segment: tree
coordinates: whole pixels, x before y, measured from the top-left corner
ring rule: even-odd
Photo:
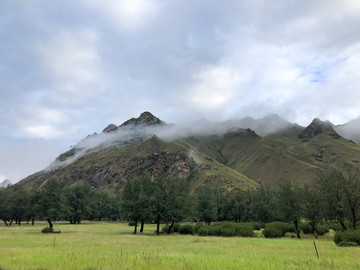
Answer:
[[[189,185],[187,181],[183,179],[177,178],[169,179],[166,182],[165,188],[167,200],[166,205],[167,211],[165,215],[165,220],[171,223],[167,233],[169,234],[171,231],[175,222],[181,221],[185,216],[187,212],[188,208],[189,196]]]
[[[230,210],[231,216],[233,221],[238,222],[243,221],[247,221],[249,218],[249,208],[251,201],[250,192],[248,191],[243,191],[239,189],[235,189],[230,195],[230,199],[229,197],[231,208],[231,212]]]
[[[292,222],[294,225],[297,238],[300,238],[299,222],[302,213],[301,208],[301,199],[300,189],[294,186],[288,181],[279,186],[277,193],[277,209],[281,219],[287,222]]]
[[[360,179],[359,172],[352,172],[345,174],[343,181],[343,190],[344,194],[345,204],[347,208],[347,215],[349,219],[351,222],[353,230],[355,230],[357,226],[357,222],[359,221],[360,217]]]
[[[167,214],[169,209],[167,204],[169,199],[168,194],[166,189],[167,179],[163,177],[159,177],[153,180],[153,187],[154,187],[153,191],[151,204],[153,216],[157,225],[157,226],[156,232],[158,236],[160,233],[160,222],[164,220]]]
[[[66,212],[65,217],[69,220],[71,224],[80,223],[84,219],[88,218],[90,216],[91,208],[91,188],[87,185],[77,185],[73,187],[69,187],[65,189],[66,207]]]
[[[125,217],[129,220],[134,221],[135,225],[134,232],[135,235],[137,232],[137,228],[138,222],[141,218],[141,213],[143,205],[143,204],[140,198],[141,198],[141,178],[139,177],[135,177],[137,178],[127,180],[124,186],[123,191],[121,203],[121,210],[124,216]]]
[[[64,209],[64,196],[62,192],[62,188],[60,184],[54,179],[50,178],[41,189],[37,192],[36,197],[37,204],[36,205],[36,210],[40,218],[46,219],[49,224],[49,228],[53,228],[52,220],[57,219],[61,217]]]
[[[12,206],[11,197],[11,192],[10,188],[0,188],[0,218],[2,219],[6,226],[10,226],[8,222],[10,221],[12,215],[11,210]]]
[[[203,221],[208,225],[211,225],[211,223],[216,217],[216,205],[214,193],[212,189],[210,187],[204,186],[205,187],[200,187],[197,193],[197,203],[196,210],[198,218]]]
[[[318,236],[317,229],[318,222],[319,223],[323,217],[322,200],[321,195],[318,189],[312,189],[308,186],[305,186],[301,191],[302,205],[303,205],[302,209],[303,213],[302,216],[310,221],[309,222],[309,223],[312,229],[314,236],[317,240]]]
[[[266,223],[270,222],[275,220],[275,215],[274,211],[275,207],[274,194],[274,191],[265,186],[261,185],[256,189],[251,191],[251,196],[252,198],[250,206],[250,211],[252,216],[254,220],[260,221]]]
[[[324,214],[326,218],[331,220],[335,219],[339,222],[344,232],[347,228],[345,224],[346,214],[346,203],[344,190],[345,178],[343,172],[339,170],[334,170],[329,173],[319,175],[317,182],[318,188],[321,194],[324,207]]]

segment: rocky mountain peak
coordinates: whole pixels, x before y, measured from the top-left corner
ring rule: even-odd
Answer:
[[[231,129],[226,132],[224,137],[228,139],[238,137],[251,138],[255,138],[259,136],[252,130],[248,128],[246,129],[238,128],[234,128],[236,129]]]
[[[115,124],[110,124],[101,132],[106,133],[108,133],[114,131],[118,128]]]
[[[339,137],[338,133],[334,130],[333,125],[328,121],[322,121],[318,118],[316,118],[311,122],[312,123],[299,133],[298,137],[306,141],[310,138],[311,138],[317,135],[325,132],[329,135],[334,137],[335,138],[339,138]]]
[[[146,112],[141,113],[139,117],[137,118],[132,118],[123,123],[120,127],[131,125],[137,125],[150,126],[163,124],[163,121],[162,121],[149,112],[146,111]]]

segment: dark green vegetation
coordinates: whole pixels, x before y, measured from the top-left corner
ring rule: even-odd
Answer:
[[[165,223],[169,225],[161,230],[168,234],[175,232],[182,234],[198,234],[204,236],[239,236],[248,237],[253,236],[253,231],[264,227],[262,234],[268,238],[282,237],[288,232],[293,232],[299,239],[301,231],[306,234],[313,234],[315,238],[326,233],[331,229],[348,233],[343,235],[337,234],[340,240],[335,242],[357,242],[358,228],[360,213],[360,174],[351,173],[335,170],[330,173],[321,175],[311,188],[308,186],[302,187],[286,182],[277,188],[270,189],[264,186],[248,190],[234,189],[230,191],[210,188],[205,186],[198,189],[197,193],[189,195],[189,180],[178,178],[168,178],[164,177],[154,178],[149,172],[126,182],[121,195],[110,196],[105,193],[92,190],[87,185],[79,185],[71,187],[62,186],[55,179],[50,179],[44,186],[37,190],[28,191],[20,186],[14,186],[4,189],[0,189],[0,217],[6,226],[11,226],[14,220],[20,226],[22,220],[32,221],[36,218],[47,221],[52,231],[53,220],[67,220],[71,223],[80,223],[83,219],[94,220],[115,220],[131,221],[136,235],[138,224],[141,224],[140,232],[144,231],[145,223],[156,223],[156,234],[160,234],[160,224]],[[198,224],[194,226],[190,224],[178,226],[174,224],[185,220],[203,222],[207,225]],[[354,239],[351,230],[355,233]]]
[[[140,117],[129,120],[120,126],[110,125],[101,133],[89,136],[67,152],[59,156],[52,166],[21,181],[19,185],[29,188],[40,188],[50,177],[69,187],[81,183],[111,194],[120,194],[127,180],[135,178],[147,171],[154,177],[182,178],[188,180],[190,193],[194,193],[202,186],[230,191],[239,188],[245,190],[258,187],[259,184],[272,185],[276,186],[287,181],[301,185],[314,183],[319,173],[329,173],[335,168],[349,170],[360,170],[360,145],[339,136],[331,124],[315,119],[306,129],[276,118],[276,122],[282,121],[281,129],[275,129],[274,119],[255,120],[243,120],[242,124],[237,121],[212,124],[201,129],[195,125],[185,131],[172,125],[168,125],[149,113],[142,113]],[[262,137],[252,130],[243,128],[247,121]]]

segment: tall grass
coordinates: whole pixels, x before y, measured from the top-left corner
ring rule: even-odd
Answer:
[[[320,259],[316,257],[312,239],[299,240],[288,238],[279,239],[247,238],[236,237],[232,238],[173,234],[156,236],[154,233],[155,225],[146,225],[144,235],[131,235],[132,229],[127,224],[113,223],[84,223],[79,225],[61,224],[55,224],[55,230],[61,230],[61,234],[41,234],[41,230],[45,224],[38,223],[34,226],[28,225],[5,227],[0,224],[0,269],[242,269],[360,269],[360,263],[358,259],[360,255],[360,248],[338,248],[330,238],[317,241]]]

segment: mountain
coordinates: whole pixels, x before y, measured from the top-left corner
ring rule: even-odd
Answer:
[[[360,118],[353,120],[343,125],[339,125],[335,127],[335,130],[342,136],[351,140],[352,140],[357,143],[360,143]]]
[[[1,182],[0,183],[0,188],[5,188],[13,184],[11,182],[9,179],[6,179]]]
[[[118,126],[113,124],[109,125],[99,134],[89,135],[68,151],[60,155],[49,167],[22,180],[19,185],[35,188],[41,186],[50,178],[54,178],[66,185],[74,185],[78,183],[86,183],[94,188],[113,193],[120,193],[125,182],[130,179],[148,170],[155,177],[163,175],[188,179],[192,192],[204,185],[229,190],[236,188],[248,189],[256,187],[260,183],[273,186],[288,180],[301,184],[314,182],[319,173],[328,171],[333,168],[360,169],[360,145],[341,137],[330,122],[315,119],[305,128],[288,122],[275,115],[256,120],[251,118],[215,123],[203,120],[189,126],[180,126],[167,124],[147,111],[137,118],[133,118]]]

